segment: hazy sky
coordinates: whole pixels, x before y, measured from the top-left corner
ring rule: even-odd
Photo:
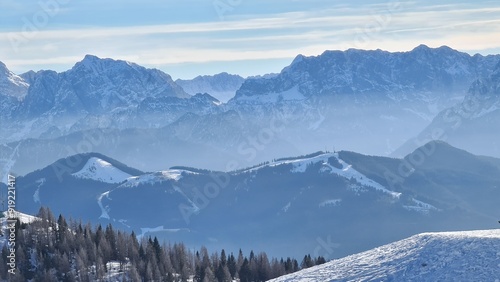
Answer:
[[[400,1],[378,2],[362,0],[347,1],[313,0],[167,0],[160,1],[146,0],[141,1],[121,0],[0,0],[0,60],[17,74],[30,70],[51,69],[62,71],[69,69],[86,54],[131,61],[145,66],[158,68],[177,78],[191,78],[200,74],[213,74],[225,71],[246,76],[279,71],[291,62],[297,54],[318,55],[327,50],[355,48],[362,49],[380,49],[392,51],[408,51],[422,43],[434,48],[444,44],[461,51],[485,54],[500,53],[500,3],[496,1]]]

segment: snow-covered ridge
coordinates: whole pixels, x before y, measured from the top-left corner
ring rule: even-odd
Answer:
[[[353,255],[271,280],[275,282],[348,281],[500,281],[500,252],[498,248],[500,244],[500,229],[491,230],[435,233],[424,233],[358,254]]]
[[[404,205],[403,207],[408,210],[413,211],[419,212],[423,214],[429,214],[429,212],[433,210],[438,211],[440,210],[431,205],[415,199],[412,199],[413,204],[411,205]]]
[[[20,100],[26,96],[29,85],[23,78],[17,75],[12,72],[0,61],[0,93],[6,95],[14,97]]]
[[[371,187],[377,190],[388,194],[395,198],[399,198],[401,194],[390,190],[386,188],[382,185],[364,175],[356,170],[349,164],[340,159],[338,153],[325,153],[312,157],[300,158],[288,160],[272,162],[272,163],[257,167],[244,171],[247,172],[255,171],[266,166],[270,167],[274,167],[282,165],[290,164],[294,165],[290,172],[297,173],[304,173],[309,165],[319,163],[322,165],[322,172],[335,174],[348,179],[353,179],[361,185]],[[329,163],[329,159],[334,157],[343,168],[338,168],[333,166]]]
[[[114,189],[132,188],[147,184],[151,185],[160,184],[166,181],[178,181],[183,177],[183,173],[190,174],[198,174],[187,170],[177,169],[169,169],[171,170],[159,171],[145,174],[138,176],[130,176],[126,178],[124,183],[123,183]],[[103,203],[103,199],[112,200],[109,194],[113,192],[112,189],[111,191],[107,191],[98,196],[97,203],[101,210],[101,214],[99,218],[110,219],[114,219],[110,217],[110,210],[109,206]],[[180,193],[187,198],[182,191],[178,189],[174,185],[174,190]],[[121,222],[123,224],[125,223]]]
[[[120,170],[112,165],[108,162],[104,160],[95,157],[91,157],[80,171],[72,174],[75,177],[83,179],[89,179],[102,182],[109,183],[120,183],[133,176]]]
[[[139,176],[135,176],[128,178],[126,182],[118,187],[134,187],[145,184],[149,184],[160,183],[166,181],[179,181],[182,177],[182,173],[195,174],[197,173],[191,171],[179,169],[169,169],[171,170],[160,171],[146,174]]]

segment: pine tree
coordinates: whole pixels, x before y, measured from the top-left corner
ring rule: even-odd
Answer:
[[[93,227],[89,224],[83,225],[72,220],[68,223],[61,214],[55,223],[50,209],[41,208],[40,213],[47,221],[37,221],[28,225],[16,224],[26,229],[17,232],[18,247],[16,257],[19,263],[16,276],[8,276],[5,261],[8,251],[5,246],[1,249],[0,266],[0,280],[37,281],[92,281],[101,280],[106,276],[108,263],[113,260],[120,261],[120,271],[124,271],[118,279],[136,281],[143,279],[154,281],[187,281],[190,276],[194,275],[195,281],[231,281],[238,278],[241,282],[254,281],[264,281],[299,269],[299,263],[294,259],[280,260],[274,259],[270,261],[265,253],[250,252],[249,258],[245,258],[240,249],[237,260],[233,254],[227,255],[224,249],[210,255],[204,246],[195,255],[181,243],[170,245],[161,245],[158,239],[145,238],[139,242],[133,232],[129,235],[113,229],[112,225],[107,225],[104,231],[101,225]],[[324,262],[323,256],[313,259],[307,254],[302,261],[303,268]],[[37,265],[32,265],[30,258],[35,258]],[[32,255],[31,250],[36,250]]]
[[[145,276],[146,281],[154,281],[153,267],[150,262],[148,262],[146,268],[146,272],[144,278]]]
[[[249,262],[247,258],[245,258],[239,271],[239,277],[241,282],[251,282],[252,280],[252,274],[250,268]]]
[[[132,281],[142,281],[140,277],[136,267],[133,264],[128,271],[128,276],[131,282]]]
[[[279,261],[275,258],[273,258],[271,262],[271,277],[274,278],[281,276],[286,274],[285,268],[285,264],[283,260]]]
[[[169,282],[174,282],[175,280],[174,276],[173,275],[170,271],[167,276],[167,277],[166,281]]]
[[[118,231],[115,237],[116,239],[115,250],[115,254],[116,260],[118,260],[120,264],[120,271],[124,271],[124,264],[126,263],[128,256],[129,258],[127,244],[126,240],[127,240],[126,236],[120,231]]]
[[[310,255],[305,255],[304,258],[301,263],[301,268],[303,269],[308,268],[314,266],[314,262],[311,257]]]
[[[107,249],[105,255],[107,256],[105,261],[118,260],[117,247],[116,245],[117,241],[116,235],[114,230],[113,229],[111,223],[107,225],[104,234],[105,240],[109,246],[109,249]]]
[[[104,264],[101,256],[99,256],[97,257],[96,266],[96,276],[99,280],[100,279],[104,278],[106,272],[105,268],[105,264]]]
[[[258,255],[257,262],[257,276],[259,281],[266,281],[270,279],[271,277],[271,269],[269,261],[267,256],[266,253],[261,253]]]
[[[140,260],[139,249],[139,243],[137,240],[135,233],[132,231],[131,235],[130,235],[128,240],[128,244],[126,244],[127,248],[127,253],[129,260],[130,258],[131,263],[135,263],[139,261]]]
[[[315,265],[320,265],[326,263],[326,259],[324,257],[320,256],[318,256],[315,260]]]
[[[86,273],[87,273],[86,254],[81,250],[75,255],[76,270],[80,279],[78,280],[83,281],[87,281],[89,280],[84,278]],[[82,257],[83,255],[83,259]]]
[[[295,272],[296,272],[300,270],[299,268],[298,261],[295,259],[293,259],[292,262],[292,270],[290,271]]]
[[[236,275],[237,271],[237,263],[233,254],[231,253],[229,257],[227,262],[229,271],[232,278],[234,279]]]
[[[204,272],[205,272],[205,275],[202,281],[205,282],[212,282],[217,281],[215,276],[211,269],[207,267]]]

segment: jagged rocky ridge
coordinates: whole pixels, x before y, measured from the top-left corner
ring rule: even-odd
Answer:
[[[317,57],[299,56],[279,74],[246,79],[233,99],[225,104],[207,94],[190,96],[167,75],[157,70],[149,70],[131,63],[88,56],[67,72],[57,73],[51,71],[31,72],[19,76],[23,81],[30,84],[27,94],[20,100],[0,93],[1,98],[12,102],[5,113],[8,118],[2,119],[3,145],[0,149],[2,165],[23,173],[37,168],[31,160],[35,156],[39,167],[76,152],[99,151],[113,157],[130,156],[131,165],[149,170],[161,169],[158,159],[167,160],[169,165],[184,164],[204,167],[208,165],[195,155],[199,154],[215,160],[210,168],[225,170],[228,163],[236,162],[242,167],[274,157],[317,150],[338,148],[379,155],[392,153],[402,144],[423,130],[437,113],[462,99],[471,83],[479,77],[490,75],[499,60],[498,56],[467,55],[447,47],[433,48],[420,46],[409,52],[388,53],[380,50],[368,51],[350,49],[346,51],[328,51]],[[86,136],[97,135],[107,142],[92,142],[90,147]]]
[[[475,81],[470,87],[467,94],[461,102],[440,112],[427,127],[414,138],[405,143],[399,150],[395,152],[395,155],[402,155],[410,151],[429,140],[442,140],[454,145],[468,150],[477,154],[496,156],[500,156],[500,145],[497,128],[500,123],[500,62],[491,74]]]

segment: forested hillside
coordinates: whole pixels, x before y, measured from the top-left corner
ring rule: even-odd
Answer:
[[[14,275],[8,272],[8,253],[7,244],[4,244],[0,258],[0,278],[4,281],[170,281],[263,281],[319,264],[324,263],[325,259],[321,257],[313,258],[309,255],[304,256],[301,264],[295,259],[290,258],[284,259],[268,258],[265,252],[257,253],[252,252],[247,256],[240,250],[238,254],[228,253],[224,251],[209,253],[205,246],[196,251],[189,250],[183,243],[161,244],[157,238],[138,238],[133,232],[129,234],[115,229],[110,225],[105,227],[98,225],[94,227],[88,224],[66,219],[61,215],[56,218],[48,208],[42,207],[37,215],[38,219],[28,224],[18,220],[16,226],[16,267]],[[3,238],[8,238],[9,232],[4,226],[2,233]]]

